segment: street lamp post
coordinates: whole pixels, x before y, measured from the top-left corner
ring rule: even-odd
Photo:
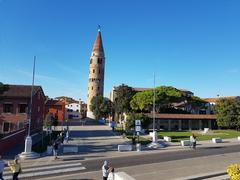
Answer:
[[[32,140],[30,132],[31,132],[32,110],[33,93],[34,86],[35,72],[35,66],[36,56],[34,56],[33,73],[32,81],[31,94],[30,102],[29,113],[29,119],[28,134],[25,140],[25,148],[23,153],[19,154],[20,159],[31,159],[38,158],[40,155],[34,152],[32,152]]]
[[[155,80],[155,72],[154,74],[154,80],[153,95],[153,113],[152,111],[153,115],[152,113],[153,117],[153,127],[152,138],[152,142],[147,146],[150,148],[157,148],[164,147],[163,145],[158,143],[158,139],[157,132],[155,129],[155,125],[156,113],[155,114],[156,109],[156,105],[155,103],[156,99],[156,95]]]

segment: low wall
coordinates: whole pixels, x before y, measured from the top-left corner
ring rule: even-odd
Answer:
[[[16,132],[1,139],[0,140],[0,155],[4,155],[7,152],[12,148],[19,144],[23,143],[26,135],[26,129],[21,129],[23,130],[20,130]]]

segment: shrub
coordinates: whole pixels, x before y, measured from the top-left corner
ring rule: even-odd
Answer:
[[[239,180],[240,178],[240,164],[234,164],[230,165],[227,169],[227,172],[230,177],[231,180]]]

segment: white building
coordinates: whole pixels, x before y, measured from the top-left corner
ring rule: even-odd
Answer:
[[[66,119],[75,119],[75,120],[77,119],[81,119],[81,105],[78,103],[71,103],[67,105],[65,105],[65,111]]]

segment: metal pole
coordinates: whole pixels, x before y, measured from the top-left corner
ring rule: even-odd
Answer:
[[[33,92],[34,85],[35,71],[35,66],[36,56],[34,56],[33,72],[32,84],[31,91],[30,108],[29,113],[29,118],[30,116],[29,120],[28,135],[29,137],[30,135],[31,126],[32,114],[32,106]]]
[[[153,96],[153,133],[155,130],[155,98],[156,94],[155,89],[155,72],[154,75],[154,86],[153,93],[154,91]]]

